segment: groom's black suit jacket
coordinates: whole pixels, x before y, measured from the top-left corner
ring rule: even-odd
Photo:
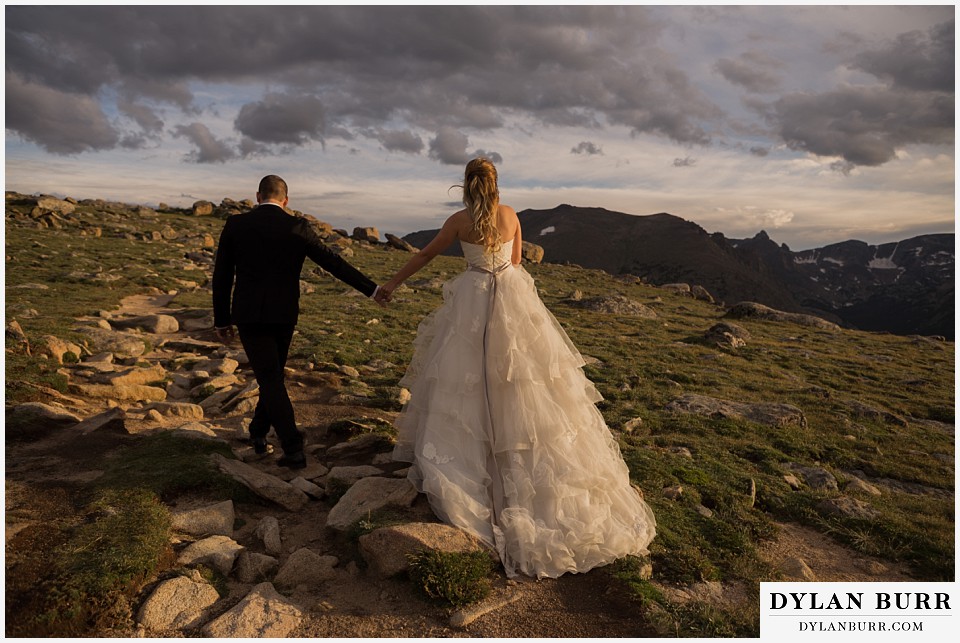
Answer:
[[[279,205],[263,204],[248,212],[232,216],[227,219],[222,231],[216,257],[212,283],[215,327],[224,327],[233,324],[266,323],[295,325],[299,314],[300,274],[305,258],[309,257],[329,273],[368,296],[374,293],[376,284],[351,265],[325,247],[317,233],[306,219],[287,214]]]

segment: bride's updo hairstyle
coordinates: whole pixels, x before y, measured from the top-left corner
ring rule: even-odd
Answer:
[[[487,252],[497,252],[502,244],[501,237],[497,224],[499,197],[496,168],[490,160],[481,157],[472,160],[466,165],[463,186],[463,202],[472,218],[474,230],[477,234],[479,243],[483,245]]]

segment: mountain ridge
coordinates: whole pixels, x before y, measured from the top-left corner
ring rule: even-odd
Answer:
[[[776,244],[765,230],[748,239],[728,238],[719,232],[709,233],[694,222],[666,212],[638,216],[597,207],[582,207],[563,204],[547,210],[524,210],[518,213],[525,232],[524,239],[543,247],[545,262],[576,264],[614,274],[633,274],[655,285],[680,282],[700,285],[728,304],[751,300],[787,311],[819,315],[848,327],[900,334],[954,336],[954,233],[921,235],[895,242],[873,245],[855,239],[811,249],[794,252],[785,244]],[[422,248],[437,231],[425,230],[405,235],[405,241]],[[460,255],[456,243],[443,254]]]

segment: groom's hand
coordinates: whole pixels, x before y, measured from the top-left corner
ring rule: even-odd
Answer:
[[[391,291],[383,286],[378,286],[378,287],[373,297],[374,301],[380,305],[385,307],[387,303],[391,301]]]
[[[217,337],[222,343],[227,344],[233,342],[236,336],[235,330],[232,325],[225,327],[215,329],[215,333]]]

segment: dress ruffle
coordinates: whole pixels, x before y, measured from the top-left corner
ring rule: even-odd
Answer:
[[[531,276],[520,266],[509,267],[496,275],[482,271],[509,260],[511,244],[505,244],[496,258],[483,254],[481,246],[462,244],[471,268],[444,284],[444,303],[420,323],[413,358],[401,383],[412,395],[395,424],[399,433],[394,459],[413,463],[409,476],[442,520],[471,532],[498,552],[508,575],[555,577],[567,572],[583,572],[629,554],[643,555],[655,534],[655,516],[633,487],[618,447],[595,404],[603,398],[582,371],[584,360],[553,315],[542,304]]]

